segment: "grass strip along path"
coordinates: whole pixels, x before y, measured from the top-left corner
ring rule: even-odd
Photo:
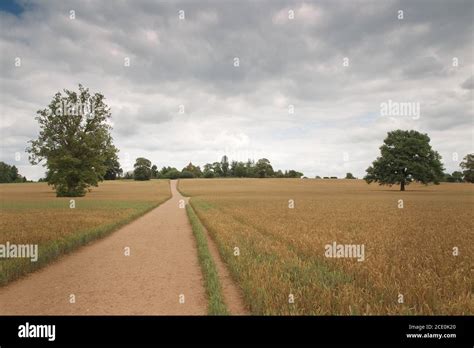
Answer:
[[[236,283],[230,273],[227,265],[223,260],[217,246],[195,212],[188,197],[183,197],[186,201],[186,210],[196,239],[200,264],[204,276],[207,295],[209,300],[208,307],[208,311],[210,315],[224,315],[228,314],[237,315],[249,315],[250,313],[244,301],[242,291]]]

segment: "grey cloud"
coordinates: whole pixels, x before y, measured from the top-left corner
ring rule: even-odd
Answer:
[[[472,76],[468,78],[461,84],[461,88],[465,89],[470,90],[474,89],[474,77]]]
[[[113,133],[116,145],[131,156],[146,155],[157,162],[168,161],[180,168],[194,156],[204,161],[220,157],[223,152],[265,154],[280,167],[304,170],[307,175],[342,175],[348,170],[360,176],[376,154],[386,132],[396,127],[412,127],[431,133],[442,151],[450,151],[447,141],[457,135],[459,152],[470,151],[471,136],[459,129],[472,127],[472,101],[462,89],[473,89],[472,77],[465,79],[473,70],[472,40],[474,3],[467,1],[362,1],[195,1],[106,1],[98,2],[62,1],[32,1],[19,17],[0,13],[0,68],[2,153],[25,147],[25,141],[38,131],[33,117],[37,109],[45,107],[57,90],[77,88],[78,82],[103,93],[112,109]],[[380,103],[389,100],[421,102],[423,116],[416,122],[378,118]],[[355,152],[354,159],[348,163],[341,163],[333,157],[345,149]],[[22,57],[22,67],[14,68],[14,58]],[[185,10],[186,21],[178,20],[178,10]],[[288,104],[295,105],[295,115],[288,115]],[[405,19],[397,20],[398,9],[404,10]],[[452,67],[453,56],[459,58],[460,67]],[[233,67],[234,56],[240,58],[240,68]],[[177,114],[179,103],[185,106],[185,114]],[[350,59],[349,67],[341,66],[344,56]],[[124,67],[124,57],[130,57],[131,67]],[[286,17],[290,8],[295,14],[293,21]],[[76,20],[69,19],[69,10],[75,10]]]
[[[402,73],[408,78],[421,78],[434,75],[443,75],[447,66],[441,62],[437,57],[431,56],[426,57],[421,57],[417,59],[412,63],[402,70]]]

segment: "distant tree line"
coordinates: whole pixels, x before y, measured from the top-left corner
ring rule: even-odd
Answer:
[[[166,178],[166,179],[205,178],[238,177],[243,178],[299,178],[303,177],[303,173],[293,170],[287,170],[284,172],[280,170],[275,171],[272,166],[269,160],[265,158],[260,159],[256,162],[250,159],[246,162],[236,161],[229,161],[227,156],[223,156],[220,162],[207,163],[202,167],[191,164],[191,162],[180,171],[175,167],[165,166],[159,171],[156,165],[152,165],[151,161],[145,158],[137,158],[132,172],[125,173],[124,179],[144,180]],[[474,154],[468,154],[460,164],[463,171],[454,171],[452,174],[446,173],[436,177],[437,182],[474,182]],[[106,180],[122,177],[122,170],[119,165],[118,161],[114,161],[114,167],[109,169],[113,174],[110,178],[106,175]],[[316,176],[315,179],[338,179],[338,176]],[[357,179],[351,172],[345,174],[345,179]],[[412,179],[409,175],[407,180]]]
[[[145,180],[164,178],[168,179],[205,178],[223,178],[227,177],[252,178],[301,178],[303,173],[293,170],[287,170],[284,172],[280,170],[275,171],[272,166],[269,160],[265,158],[260,159],[256,162],[250,159],[246,162],[238,161],[229,161],[228,156],[223,156],[220,162],[208,163],[204,165],[202,169],[191,162],[180,171],[175,167],[165,166],[160,170],[147,159],[142,157],[136,159],[133,172],[124,173],[126,174],[122,177],[126,179]]]
[[[455,171],[450,174],[451,173],[444,173],[443,176],[440,181],[443,182],[464,182],[464,177],[462,172],[458,171]]]
[[[317,175],[316,177],[315,175],[315,179],[338,179],[338,177],[336,176],[332,176],[330,177],[326,176],[322,177]],[[346,173],[345,179],[357,179],[353,174],[349,172],[350,173]]]
[[[154,178],[223,178],[227,177],[248,178],[301,178],[303,173],[293,170],[275,170],[268,159],[262,158],[256,161],[250,159],[245,162],[239,161],[230,161],[226,155],[218,162],[206,163],[202,168],[191,163],[180,170],[173,167],[164,167],[160,170],[149,160],[143,157],[137,158],[132,172],[123,173],[118,160],[118,150],[113,144],[110,121],[111,112],[105,101],[105,97],[100,93],[90,93],[88,89],[79,84],[79,91],[66,90],[56,93],[46,108],[38,110],[36,118],[40,127],[38,138],[29,141],[28,149],[30,164],[41,164],[47,168],[46,177],[39,181],[45,181],[55,189],[57,196],[84,196],[91,186],[97,186],[100,181],[121,178],[140,180],[148,180]],[[388,133],[380,149],[380,154],[368,169],[364,180],[368,183],[376,182],[382,185],[400,185],[401,192],[412,182],[437,184],[442,181],[453,182],[474,182],[474,154],[466,155],[460,165],[462,171],[455,171],[451,174],[445,173],[439,153],[431,148],[429,135],[412,130],[396,130]],[[0,182],[27,182],[26,178],[20,175],[16,167],[0,162]],[[347,173],[345,179],[356,179],[351,173]],[[322,179],[338,179],[334,175]]]
[[[448,173],[444,173],[441,182],[465,182],[474,183],[474,154],[469,154],[464,157],[462,162],[460,164],[462,171],[455,171],[450,174]]]
[[[11,166],[3,162],[0,162],[0,183],[10,183],[27,182],[27,178],[20,175],[16,166]]]

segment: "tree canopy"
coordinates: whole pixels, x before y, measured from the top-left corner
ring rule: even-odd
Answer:
[[[469,154],[464,157],[464,158],[460,165],[463,170],[463,174],[465,182],[474,183],[474,154]]]
[[[103,180],[108,168],[107,164],[116,159],[118,151],[113,144],[110,133],[111,127],[108,122],[111,116],[110,108],[105,104],[103,95],[99,93],[91,94],[87,88],[79,84],[79,91],[64,90],[64,94],[59,92],[55,94],[49,105],[44,109],[38,110],[36,119],[40,127],[39,138],[30,141],[28,149],[30,163],[34,165],[46,160],[43,165],[47,167],[46,181],[54,187],[58,196],[84,196],[89,186],[97,186],[99,181]]]
[[[113,158],[109,158],[106,162],[107,169],[105,174],[104,177],[105,180],[114,180],[120,177],[123,173],[123,171],[117,158],[115,157]]]
[[[202,176],[202,172],[199,166],[196,166],[194,165],[190,162],[187,166],[182,169],[180,178],[181,177],[184,178],[198,178]],[[182,174],[185,173],[187,174]]]
[[[221,164],[222,176],[227,177],[229,174],[229,164],[228,157],[225,155],[224,155],[221,160]]]
[[[152,167],[151,161],[145,158],[141,157],[138,157],[134,165],[134,179],[139,181],[150,180],[152,175],[151,165]]]
[[[26,178],[21,176],[18,171],[17,167],[15,165],[11,166],[6,163],[2,162],[0,162],[0,183],[5,183],[22,182],[26,182]]]
[[[151,178],[159,178],[159,173],[158,169],[156,165],[152,165],[151,170]]]
[[[256,167],[256,172],[259,178],[271,177],[274,175],[274,171],[272,166],[271,165],[269,160],[265,158],[263,158],[258,160],[255,167]]]
[[[441,163],[441,156],[431,148],[430,139],[427,134],[423,134],[413,130],[408,131],[400,130],[396,130],[389,132],[383,144],[380,148],[381,156],[377,158],[367,170],[367,174],[364,179],[368,183],[377,182],[381,185],[387,185],[400,184],[400,190],[404,192],[405,186],[415,181],[427,184],[433,181],[436,185],[443,176],[443,167]]]

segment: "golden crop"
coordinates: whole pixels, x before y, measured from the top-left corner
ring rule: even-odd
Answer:
[[[367,184],[361,180],[265,179],[180,180],[180,188],[183,193],[192,197],[191,202],[197,213],[219,246],[220,251],[242,289],[252,312],[256,314],[301,314],[305,315],[358,314],[474,314],[472,263],[474,259],[474,186],[470,184],[442,184],[438,186],[409,185],[407,192],[400,192],[397,187],[390,188]],[[365,260],[360,262],[353,258],[329,258],[325,256],[325,246],[334,243],[343,244],[356,244],[365,246]]]
[[[114,222],[148,206],[152,206],[169,197],[169,185],[167,181],[136,182],[132,181],[105,181],[95,188],[84,197],[56,198],[54,191],[44,183],[22,184],[8,184],[0,185],[0,243],[8,241],[12,243],[39,243],[57,239],[79,231]],[[70,208],[70,199],[75,200],[75,208]]]
[[[0,184],[0,245],[8,242],[15,244],[38,244],[40,249],[40,256],[38,264],[32,264],[28,260],[14,259],[6,259],[0,260],[0,285],[12,280],[25,273],[44,265],[59,255],[107,233],[126,222],[148,210],[169,198],[170,194],[169,184],[167,180],[156,180],[144,182],[122,181],[104,181],[84,197],[57,198],[55,192],[45,183]]]

